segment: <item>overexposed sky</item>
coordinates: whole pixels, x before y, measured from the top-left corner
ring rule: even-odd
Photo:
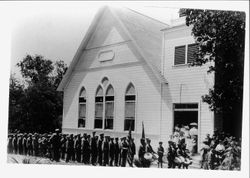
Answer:
[[[48,6],[48,4],[34,4],[24,3],[16,7],[12,28],[11,39],[11,72],[13,72],[20,76],[19,70],[16,64],[28,54],[33,55],[38,54],[43,56],[48,59],[55,60],[63,60],[69,65],[88,28],[97,12],[102,5],[117,6],[124,6],[132,9],[166,23],[170,23],[170,19],[178,18],[178,8],[159,7],[152,3],[138,3],[140,4],[101,2],[77,2],[73,3],[66,2],[62,3],[54,3]]]

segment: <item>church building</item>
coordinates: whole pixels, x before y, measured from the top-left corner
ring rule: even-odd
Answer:
[[[101,132],[112,137],[127,136],[130,128],[138,146],[142,131],[142,124],[143,122],[146,137],[152,139],[152,145],[156,148],[159,141],[163,141],[163,146],[167,147],[167,143],[176,125],[188,125],[191,123],[197,123],[198,141],[198,150],[201,145],[202,141],[207,134],[212,134],[214,129],[219,123],[214,118],[214,112],[210,111],[207,103],[202,102],[201,96],[208,93],[209,89],[213,86],[214,78],[213,74],[207,74],[208,66],[194,67],[189,65],[194,59],[193,52],[197,49],[194,39],[191,35],[191,27],[185,26],[185,17],[175,20],[169,25],[130,9],[126,8],[119,8],[103,7],[96,15],[86,34],[57,90],[62,91],[64,95],[63,102],[63,111],[62,132],[76,134],[81,133],[86,133],[91,134],[94,130],[98,136]]]

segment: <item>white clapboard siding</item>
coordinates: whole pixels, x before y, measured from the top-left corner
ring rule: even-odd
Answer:
[[[164,42],[165,45],[164,50],[164,60],[162,63],[164,70],[164,75],[168,82],[166,96],[169,104],[171,103],[166,111],[164,111],[166,115],[170,120],[168,123],[172,124],[172,130],[173,126],[173,108],[172,110],[173,103],[199,103],[199,140],[199,144],[203,140],[207,133],[212,134],[214,127],[214,114],[209,109],[208,104],[202,102],[201,96],[207,94],[209,90],[213,85],[213,74],[207,74],[209,64],[199,67],[189,67],[188,65],[184,65],[174,66],[174,55],[176,46],[186,45],[194,43],[194,39],[191,35],[191,27],[180,26],[170,30],[166,30],[164,34],[165,41]]]

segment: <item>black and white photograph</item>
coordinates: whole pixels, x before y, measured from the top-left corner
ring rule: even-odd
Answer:
[[[169,1],[161,2],[126,2],[85,1],[79,2],[17,2],[10,5],[16,13],[11,15],[10,52],[9,71],[4,74],[7,79],[7,100],[5,104],[7,109],[5,138],[4,147],[6,151],[5,162],[8,166],[15,165],[42,165],[62,169],[74,166],[83,170],[88,169],[114,171],[146,170],[163,171],[179,172],[202,171],[229,173],[246,175],[246,168],[249,164],[249,128],[249,97],[244,96],[250,91],[245,85],[249,85],[249,8],[249,2],[238,2],[239,9],[233,1],[231,6],[216,6],[215,1],[202,6],[192,5],[194,3]],[[242,159],[247,157],[248,165],[244,165]]]

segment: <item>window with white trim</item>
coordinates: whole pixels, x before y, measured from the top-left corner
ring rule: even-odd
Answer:
[[[192,44],[177,46],[175,47],[174,60],[174,65],[181,65],[188,64],[193,62],[195,58],[195,54],[198,50],[198,44],[194,43]]]
[[[95,101],[95,113],[94,128],[97,129],[102,129],[103,121],[103,88],[100,86],[98,86],[98,88],[96,92]]]
[[[113,85],[109,85],[106,91],[105,100],[105,122],[104,129],[113,129],[113,125],[114,113],[114,90],[112,86]]]
[[[95,98],[95,115],[94,128],[97,129],[108,129],[112,130],[114,126],[114,89],[112,85],[110,83],[107,77],[105,77],[101,80],[101,84],[98,87]]]
[[[83,87],[80,92],[79,99],[79,111],[78,124],[78,128],[83,128],[85,127],[86,119],[86,91],[84,87]]]
[[[134,131],[135,127],[135,111],[136,99],[136,95],[134,85],[130,83],[126,90],[125,97],[125,112],[124,129],[125,131],[130,129],[131,126],[131,130]]]

